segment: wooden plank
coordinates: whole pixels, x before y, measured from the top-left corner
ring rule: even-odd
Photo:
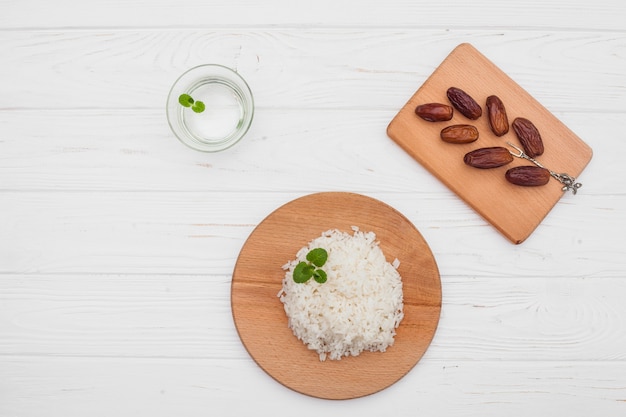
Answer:
[[[153,358],[226,361],[250,358],[236,332],[231,311],[231,275],[156,274],[13,274],[0,276],[0,364],[19,360],[52,360],[56,357],[119,358],[138,361]],[[453,362],[460,361],[513,361],[534,362],[587,361],[617,363],[626,361],[626,334],[622,331],[626,309],[623,297],[626,287],[625,277],[569,277],[541,276],[539,270],[536,276],[510,276],[442,275],[443,298],[440,322],[431,345],[417,366],[429,361]]]
[[[295,110],[267,109],[259,110],[250,131],[242,142],[224,153],[206,154],[189,150],[174,137],[166,123],[163,110],[36,111],[39,123],[30,123],[35,112],[25,110],[0,112],[0,123],[3,127],[0,185],[1,190],[134,191],[274,191],[293,192],[333,191],[424,193],[450,193],[446,187],[386,136],[385,129],[398,110],[313,110],[302,113]],[[626,152],[626,141],[616,140],[613,129],[624,117],[622,113],[588,113],[566,112],[557,115],[596,150],[594,158],[579,179],[584,185],[577,196],[560,200],[566,204],[579,204],[589,196],[614,193],[620,189],[622,155]],[[306,169],[296,156],[304,152],[317,163],[318,169]],[[267,165],[261,161],[281,161]]]
[[[382,3],[374,1],[364,1],[356,5],[349,2],[337,2],[330,0],[321,0],[294,9],[293,4],[287,0],[269,0],[262,3],[251,1],[239,1],[235,7],[214,2],[188,0],[183,7],[177,2],[135,0],[116,5],[116,13],[93,13],[109,9],[110,3],[103,0],[93,0],[87,3],[76,0],[58,0],[53,4],[31,0],[25,0],[18,5],[11,3],[5,10],[0,21],[0,26],[8,28],[31,27],[35,28],[136,27],[201,27],[278,25],[291,26],[348,26],[372,28],[379,27],[409,28],[422,26],[448,28],[461,27],[470,32],[473,28],[496,27],[518,27],[532,30],[536,28],[596,30],[623,30],[622,18],[625,12],[623,3],[606,0],[599,0],[593,3],[559,0],[506,3],[489,0],[479,0],[469,3],[445,3],[413,2],[405,0]]]
[[[423,361],[399,383],[375,395],[348,401],[323,401],[306,397],[284,388],[257,368],[251,360],[193,359],[154,358],[150,359],[49,357],[45,358],[18,358],[0,362],[2,400],[0,404],[0,414],[8,416],[37,416],[44,410],[54,410],[55,414],[67,416],[108,416],[112,415],[131,416],[139,412],[157,416],[213,414],[224,417],[275,413],[279,406],[281,415],[315,416],[353,413],[364,416],[425,414],[431,415],[465,415],[469,412],[482,416],[521,415],[554,415],[563,413],[569,416],[584,417],[600,410],[604,416],[618,417],[626,412],[626,393],[623,376],[626,372],[626,362],[526,361]]]
[[[4,31],[0,39],[0,52],[4,58],[0,73],[0,109],[112,109],[130,111],[140,108],[158,110],[162,115],[169,88],[182,72],[197,64],[218,63],[237,69],[250,85],[258,108],[387,109],[398,110],[455,46],[463,42],[471,42],[512,78],[552,111],[613,112],[624,108],[623,97],[615,87],[621,85],[626,68],[620,54],[626,36],[621,32],[523,31],[505,28],[468,30],[451,28],[437,29],[415,26],[406,29],[384,28],[369,30],[354,28],[253,28],[237,26],[233,28],[170,30],[149,29],[33,30]]]
[[[136,273],[231,274],[238,254],[243,244],[256,225],[272,211],[291,200],[309,193],[299,192],[132,192],[2,192],[0,211],[0,254],[0,273]],[[595,196],[575,196],[576,200],[558,205],[532,238],[521,247],[512,247],[485,222],[451,194],[373,192],[366,194],[392,206],[412,221],[430,245],[444,275],[538,276],[622,276],[626,269],[621,234],[611,232],[622,220],[621,207],[625,207],[624,196],[617,195],[598,201]]]

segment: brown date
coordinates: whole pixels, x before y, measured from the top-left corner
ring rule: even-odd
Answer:
[[[416,106],[415,112],[418,116],[427,121],[434,122],[451,120],[453,116],[453,108],[449,105],[438,103],[427,103]]]
[[[475,168],[485,169],[496,168],[508,164],[513,161],[513,157],[507,148],[501,147],[487,147],[485,148],[479,148],[465,154],[464,159],[464,163]]]
[[[518,117],[513,121],[512,126],[526,154],[533,158],[544,153],[544,145],[540,134],[538,130],[530,120],[520,117]]]
[[[464,91],[456,87],[450,87],[447,91],[447,96],[450,101],[455,108],[462,114],[466,117],[472,120],[478,119],[482,114],[482,109],[480,105],[468,94]]]
[[[541,186],[547,184],[550,179],[550,173],[547,169],[536,166],[519,166],[508,169],[505,175],[506,180],[513,184],[523,186]]]
[[[509,130],[509,125],[506,110],[503,103],[500,98],[494,95],[492,95],[486,98],[486,105],[489,123],[492,131],[498,137],[505,135]]]
[[[475,141],[479,138],[479,133],[478,129],[474,126],[466,124],[458,124],[449,126],[441,130],[440,135],[442,140],[449,143],[460,144],[470,143]]]

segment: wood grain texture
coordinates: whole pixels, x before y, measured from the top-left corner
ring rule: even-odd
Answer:
[[[0,240],[2,259],[0,273],[86,274],[190,274],[227,275],[232,273],[238,253],[255,226],[272,211],[284,204],[307,193],[303,192],[145,192],[131,191],[121,192],[3,192],[0,210],[0,233],[11,238]],[[543,277],[548,276],[571,277],[623,277],[626,268],[621,235],[612,232],[623,218],[620,208],[626,203],[625,196],[616,195],[606,198],[582,193],[558,205],[522,247],[508,245],[506,240],[453,194],[433,190],[399,193],[371,192],[366,195],[387,203],[406,215],[420,230],[441,263],[442,273],[446,275],[475,276]],[[340,186],[332,191],[342,191]]]
[[[0,391],[3,395],[0,410],[4,416],[39,416],[42,409],[53,410],[55,414],[74,417],[88,414],[99,417],[114,415],[132,415],[139,411],[164,417],[173,414],[200,415],[208,413],[237,417],[246,415],[278,413],[314,417],[320,414],[352,414],[379,416],[389,412],[399,415],[431,414],[435,412],[453,416],[462,416],[480,411],[480,415],[498,417],[503,413],[522,416],[549,413],[564,413],[575,416],[587,416],[599,410],[606,416],[620,417],[625,409],[626,390],[623,381],[626,365],[623,361],[604,362],[538,361],[476,361],[434,360],[422,361],[412,373],[395,385],[374,395],[347,401],[325,401],[293,392],[276,383],[256,366],[252,360],[150,358],[141,360],[116,357],[105,358],[55,357],[48,358],[12,357],[0,365],[4,378],[0,379]],[[94,403],[102,404],[96,409]]]
[[[42,361],[53,358],[125,358],[130,360],[168,359],[186,361],[203,360],[252,362],[236,331],[231,310],[231,275],[153,274],[4,274],[0,280],[0,323],[5,337],[0,339],[0,364],[21,357]],[[622,295],[626,285],[622,277],[605,277],[469,276],[457,274],[442,276],[442,311],[435,338],[416,368],[415,380],[421,380],[420,369],[431,361],[460,363],[489,361],[516,362],[574,363],[579,362],[610,363],[626,361],[626,333],[613,331],[625,327],[626,307]],[[399,382],[412,375],[412,371]]]
[[[183,6],[175,2],[138,0],[124,4],[120,13],[93,13],[93,10],[108,10],[109,3],[105,0],[95,0],[85,3],[78,0],[58,0],[54,5],[34,0],[24,1],[19,8],[9,0],[5,0],[6,6],[0,24],[4,27],[10,28],[35,27],[56,27],[76,29],[95,27],[131,28],[160,26],[167,28],[174,27],[221,26],[225,25],[238,27],[266,25],[299,26],[307,27],[314,25],[376,28],[381,26],[404,27],[426,26],[446,28],[521,27],[530,30],[537,28],[553,28],[570,30],[593,29],[599,30],[614,29],[623,30],[624,5],[608,0],[597,0],[593,5],[580,1],[553,0],[547,1],[534,0],[522,3],[504,3],[493,0],[482,0],[469,3],[458,2],[429,3],[400,0],[382,4],[374,0],[362,1],[358,5],[344,1],[323,0],[297,7],[288,0],[269,0],[261,4],[249,0],[239,1],[236,7],[213,1],[190,0]],[[79,20],[65,12],[72,9]]]
[[[472,168],[463,163],[463,156],[470,151],[481,148],[498,146],[507,148],[506,141],[514,141],[512,132],[504,137],[497,137],[490,129],[486,115],[471,122],[457,110],[453,119],[446,123],[424,121],[415,114],[416,106],[428,103],[450,103],[446,96],[447,89],[454,86],[468,93],[483,108],[488,96],[496,94],[505,104],[507,114],[511,121],[518,117],[530,119],[542,135],[546,151],[539,159],[546,167],[559,173],[567,173],[573,177],[578,177],[592,158],[592,149],[543,106],[470,44],[461,44],[450,53],[392,120],[387,129],[387,134],[407,152],[480,214],[513,243],[520,244],[529,236],[563,195],[562,184],[551,179],[549,183],[541,187],[523,187],[513,186],[504,179],[505,170],[512,166],[532,165],[526,160],[517,160],[503,168],[485,170]],[[447,125],[469,123],[479,129],[480,137],[478,141],[462,145],[446,143],[439,138],[440,131]]]
[[[5,119],[2,163],[6,170],[0,173],[1,189],[7,191],[200,191],[246,192],[251,189],[261,192],[286,191],[321,191],[325,188],[372,192],[424,192],[447,193],[446,187],[386,136],[385,128],[396,112],[392,110],[355,111],[315,110],[306,112],[306,117],[297,112],[281,110],[259,110],[250,132],[243,142],[222,154],[206,155],[188,150],[170,133],[160,111],[97,111],[42,112],[37,116],[43,123],[29,126],[27,137],[20,133],[33,117],[32,111],[15,111]],[[582,118],[574,113],[567,113],[567,123],[597,151],[590,165],[579,178],[586,185],[578,197],[614,193],[620,173],[621,154],[626,151],[626,144],[613,136],[614,126],[620,123],[622,115],[593,113]],[[293,155],[305,148],[310,158],[324,163],[324,170],[304,170]],[[282,164],[266,165],[258,161],[279,159]]]
[[[441,286],[437,264],[427,243],[406,217],[391,207],[375,199],[352,193],[318,193],[293,200],[274,211],[257,226],[243,246],[233,272],[231,298],[233,317],[239,335],[248,352],[267,373],[284,385],[301,393],[325,399],[351,399],[373,394],[395,383],[414,367],[428,347],[435,333],[441,309]],[[352,234],[351,227],[357,227],[364,232],[375,232],[376,239],[388,262],[401,261],[398,270],[402,278],[404,315],[391,346],[384,352],[363,352],[355,357],[321,361],[317,353],[309,350],[289,329],[284,309],[278,297],[285,272],[281,266],[295,257],[296,253],[310,241],[326,231],[335,229]]]
[[[372,2],[323,1],[307,4],[276,0],[146,1],[0,0],[0,219],[0,417],[169,416],[218,416],[420,415],[521,417],[551,415],[620,417],[626,414],[624,308],[626,259],[623,242],[626,200],[622,185],[625,142],[618,133],[626,115],[624,2],[575,0],[517,1]],[[375,394],[347,401],[326,401],[299,394],[274,381],[251,358],[238,337],[230,307],[231,275],[239,252],[253,229],[274,209],[305,194],[327,191],[356,192],[383,201],[404,214],[419,230],[436,256],[441,275],[442,309],[436,336],[418,364],[395,384]],[[385,135],[385,127],[455,45],[471,43],[594,149],[594,157],[579,178],[585,185],[577,196],[563,197],[522,245],[510,245],[493,227]],[[184,69],[210,61],[236,68],[252,86],[257,105],[255,121],[243,145],[220,155],[198,155],[175,142],[165,121],[164,104],[170,84]],[[316,163],[305,168],[294,155],[305,155]]]
[[[470,42],[507,74],[550,110],[583,113],[624,111],[624,99],[618,88],[626,67],[623,57],[623,45],[626,35],[620,31],[571,32],[551,29],[525,31],[513,28],[477,29],[470,32],[461,28],[436,29],[413,26],[405,29],[381,28],[372,31],[341,27],[321,28],[259,28],[253,27],[131,30],[93,29],[76,31],[27,29],[1,32],[0,50],[6,62],[0,69],[0,110],[28,109],[39,110],[75,108],[85,110],[104,109],[129,112],[139,109],[152,109],[162,116],[169,87],[182,72],[197,64],[218,63],[236,69],[252,87],[257,109],[388,109],[397,112],[407,99],[454,47],[463,42]],[[306,122],[305,113],[292,112]]]

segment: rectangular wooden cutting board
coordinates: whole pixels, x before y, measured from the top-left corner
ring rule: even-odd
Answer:
[[[578,177],[592,158],[592,149],[528,93],[470,44],[461,44],[454,49],[409,100],[392,120],[387,129],[388,136],[448,187],[513,243],[518,244],[524,241],[537,227],[562,196],[575,200],[574,194],[562,192],[562,184],[552,178],[547,185],[538,187],[520,187],[507,182],[504,175],[507,169],[520,165],[533,165],[528,161],[517,158],[510,164],[503,167],[486,170],[469,167],[463,161],[464,154],[474,149],[493,146],[506,146],[507,141],[521,147],[512,127],[503,137],[497,137],[491,132],[485,107],[486,97],[496,94],[504,103],[510,124],[516,117],[523,117],[532,121],[538,129],[543,139],[545,150],[544,154],[536,158],[548,169]],[[435,102],[450,104],[445,92],[452,86],[462,89],[475,99],[483,108],[483,115],[475,121],[469,120],[455,110],[452,120],[445,122],[428,122],[415,115],[415,108],[420,104]],[[480,135],[477,141],[467,144],[450,144],[440,140],[440,131],[451,124],[471,124],[477,127]]]

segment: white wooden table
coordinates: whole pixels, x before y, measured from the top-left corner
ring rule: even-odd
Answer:
[[[465,1],[235,1],[0,0],[0,368],[0,417],[331,415],[392,416],[626,416],[626,277],[624,172],[626,99],[626,3],[613,0]],[[319,191],[350,191],[374,197],[398,209],[412,221],[429,243],[441,272],[443,303],[439,327],[428,352],[409,374],[384,391],[354,400],[326,401],[299,394],[272,380],[248,355],[236,333],[230,310],[230,279],[239,250],[255,226],[274,209],[295,198]],[[536,98],[594,149],[594,157],[579,179],[585,185],[576,196],[566,194],[526,242],[514,246],[386,136],[386,125],[455,45],[469,41]],[[222,154],[203,154],[186,148],[171,135],[165,116],[165,101],[170,85],[182,71],[200,63],[219,63],[236,69],[249,82],[256,99],[256,115],[251,129],[242,143]]]

